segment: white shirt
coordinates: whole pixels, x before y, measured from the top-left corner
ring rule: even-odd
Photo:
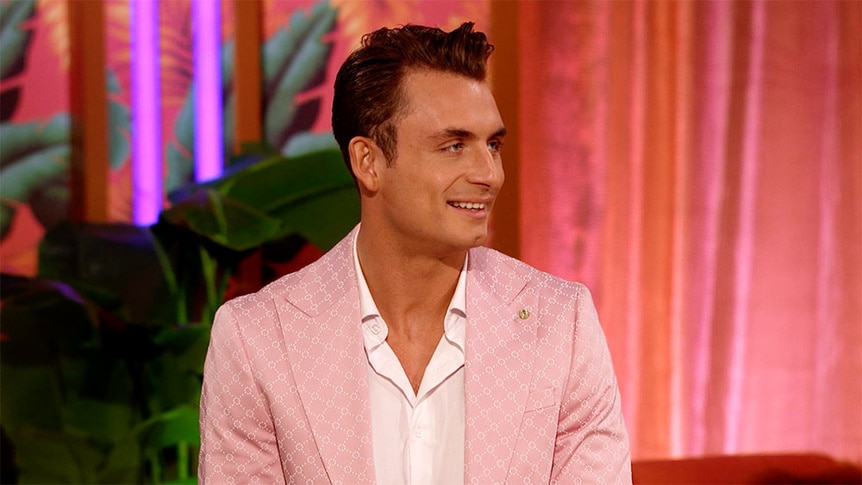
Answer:
[[[386,341],[388,327],[380,315],[369,290],[360,266],[354,240],[354,260],[360,296],[361,322],[367,359],[367,368],[372,424],[372,441],[377,484],[464,484],[464,383],[465,301],[466,259],[444,322],[444,333],[425,371],[418,393],[414,394],[412,387],[397,357]]]

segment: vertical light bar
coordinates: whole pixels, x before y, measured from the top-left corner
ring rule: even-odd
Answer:
[[[220,177],[223,166],[223,145],[221,61],[220,46],[221,29],[220,14],[221,0],[192,0],[194,92],[195,125],[194,134],[195,179],[200,182]]]
[[[131,16],[132,32],[131,92],[132,104],[132,144],[133,222],[140,225],[147,225],[155,223],[162,208],[163,195],[162,183],[163,177],[161,151],[161,125],[159,65],[158,2],[149,0],[132,0]]]

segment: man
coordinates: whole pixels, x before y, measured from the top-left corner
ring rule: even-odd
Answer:
[[[200,477],[202,482],[394,484],[511,483],[631,483],[630,458],[617,387],[607,347],[588,290],[581,284],[565,282],[482,246],[488,236],[488,219],[504,177],[500,156],[505,130],[486,79],[486,62],[493,48],[468,22],[450,33],[418,26],[379,30],[364,37],[362,47],[350,55],[336,76],[332,128],[360,192],[361,224],[320,260],[296,273],[285,276],[259,292],[230,301],[219,310],[213,326],[202,391]]]

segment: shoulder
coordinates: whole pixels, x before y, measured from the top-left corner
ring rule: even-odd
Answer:
[[[345,292],[355,278],[352,256],[353,231],[340,242],[317,260],[297,271],[280,277],[256,292],[234,298],[222,305],[234,312],[259,311],[263,309],[275,310],[276,302],[285,300],[305,310],[311,310],[321,302],[332,301],[333,296]]]

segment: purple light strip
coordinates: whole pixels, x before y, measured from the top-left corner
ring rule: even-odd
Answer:
[[[221,27],[220,16],[221,0],[192,0],[194,92],[195,122],[194,137],[195,179],[200,182],[219,177],[222,173],[223,163],[222,90],[220,48]]]
[[[131,50],[131,67],[132,73],[131,86],[132,148],[133,222],[139,225],[149,225],[156,222],[162,208],[163,196],[162,182],[160,84],[158,58],[158,2],[149,0],[132,0],[130,20],[132,27]]]

